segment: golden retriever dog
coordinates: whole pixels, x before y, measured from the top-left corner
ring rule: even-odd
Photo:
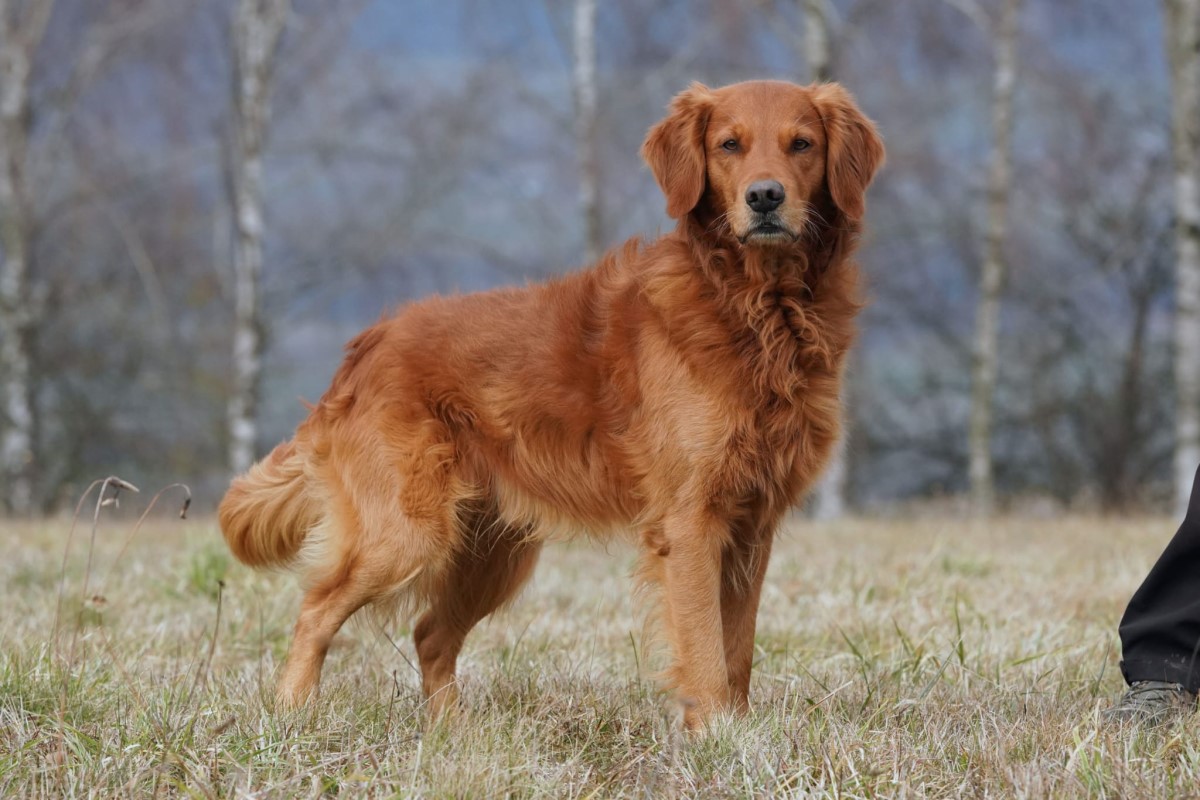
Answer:
[[[315,693],[330,639],[363,606],[420,611],[413,635],[430,712],[439,715],[457,702],[456,661],[469,630],[516,594],[532,573],[545,539],[580,532],[601,538],[628,531],[641,550],[639,576],[653,587],[673,659],[667,675],[683,707],[685,727],[700,728],[714,713],[747,709],[759,593],[779,521],[815,481],[839,434],[839,385],[859,306],[857,266],[851,260],[865,210],[864,194],[885,154],[876,129],[841,86],[755,81],[711,89],[696,83],[673,99],[667,116],[650,130],[642,150],[678,227],[653,241],[630,240],[587,269],[538,285],[418,301],[353,338],[331,385],[293,437],[233,482],[219,509],[221,529],[235,557],[252,566],[287,565],[301,572],[306,590],[277,695],[283,708],[302,704]]]

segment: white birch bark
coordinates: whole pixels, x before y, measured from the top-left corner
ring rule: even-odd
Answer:
[[[848,403],[849,393],[844,387],[842,397],[843,423],[841,432],[830,461],[814,489],[811,509],[813,518],[824,521],[840,518],[846,514],[846,492],[848,479],[847,458],[847,441],[848,431],[844,411]],[[809,80],[813,82],[824,82],[832,79],[830,19],[825,0],[802,0],[804,27],[803,33],[804,57],[808,68]]]
[[[993,140],[987,192],[987,227],[976,320],[972,364],[969,430],[969,472],[971,508],[975,516],[988,516],[994,511],[994,483],[991,447],[993,402],[997,375],[999,310],[1006,269],[1004,249],[1011,179],[1011,141],[1013,125],[1012,105],[1016,81],[1018,23],[1022,0],[1005,0],[994,44],[995,58],[993,81],[992,116]]]
[[[847,450],[847,431],[843,420],[843,429],[836,443],[830,461],[820,479],[813,494],[812,515],[815,520],[828,521],[842,517],[847,513],[846,490],[848,479]]]
[[[827,0],[802,0],[804,24],[804,54],[809,70],[809,81],[814,82],[825,82],[832,78],[829,13],[826,4]]]
[[[234,128],[231,188],[234,229],[233,255],[235,306],[232,361],[233,375],[228,409],[229,465],[236,474],[247,470],[255,460],[257,433],[257,409],[261,376],[263,347],[260,290],[264,243],[263,177],[263,150],[268,127],[270,91],[278,44],[290,11],[290,0],[238,0],[232,25],[234,52]]]
[[[1165,0],[1167,50],[1171,76],[1176,258],[1175,276],[1176,282],[1174,378],[1176,385],[1176,436],[1174,460],[1174,503],[1176,515],[1182,517],[1187,510],[1193,478],[1200,461],[1200,0]]]
[[[574,11],[573,54],[573,90],[575,105],[575,134],[580,173],[579,202],[584,224],[584,245],[586,261],[591,262],[600,257],[603,248],[598,180],[598,165],[596,149],[597,93],[595,32],[597,11],[596,0],[575,0]]]
[[[30,72],[33,53],[41,40],[53,6],[52,0],[22,5],[0,0],[0,427],[0,478],[3,482],[0,501],[12,514],[25,515],[33,509],[33,473],[35,414],[31,369],[31,336],[39,321],[39,310],[31,292],[30,263],[32,238],[31,205],[26,177],[26,152],[31,114],[29,95]]]

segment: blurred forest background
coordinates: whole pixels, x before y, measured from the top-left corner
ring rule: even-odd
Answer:
[[[694,79],[716,85],[757,76],[845,82],[885,135],[890,160],[872,189],[862,254],[870,298],[847,390],[848,437],[842,461],[827,487],[834,509],[878,510],[913,504],[1008,509],[1169,510],[1200,459],[1197,386],[1185,363],[1200,360],[1200,338],[1187,323],[1177,272],[1183,232],[1199,237],[1197,218],[1181,225],[1179,165],[1196,173],[1196,119],[1174,113],[1197,92],[1197,26],[1193,0],[498,0],[4,0],[0,5],[0,437],[4,506],[19,514],[70,506],[92,479],[115,473],[148,489],[185,480],[210,510],[235,469],[288,435],[328,384],[347,338],[410,298],[540,279],[585,264],[595,249],[672,226],[637,148],[672,96]],[[983,435],[985,462],[972,465],[970,430]],[[994,300],[995,359],[988,359],[988,299]],[[987,413],[972,412],[972,388],[985,396]]]

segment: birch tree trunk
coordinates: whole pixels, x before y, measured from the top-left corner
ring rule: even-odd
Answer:
[[[809,81],[814,82],[826,82],[832,79],[832,63],[830,47],[830,27],[828,11],[826,4],[827,0],[802,0],[804,24],[804,54],[809,70]]]
[[[263,344],[260,294],[264,231],[263,190],[263,153],[269,118],[269,99],[278,44],[290,10],[290,0],[238,0],[232,24],[234,52],[234,127],[231,178],[231,197],[235,231],[233,253],[235,304],[232,363],[232,388],[228,406],[229,466],[236,474],[247,470],[255,460],[257,433],[257,409],[261,377]]]
[[[35,412],[31,371],[31,338],[40,318],[30,285],[30,264],[32,240],[31,205],[26,177],[26,153],[31,115],[29,96],[30,69],[33,53],[41,40],[53,6],[52,0],[22,5],[0,0],[0,247],[2,251],[0,266],[0,477],[3,481],[1,502],[12,514],[25,515],[32,510],[34,497],[32,472],[34,451]]]
[[[579,201],[584,224],[584,241],[585,257],[588,262],[595,261],[601,255],[603,246],[598,181],[598,165],[596,149],[597,95],[595,30],[597,13],[596,0],[575,0],[573,44],[574,59],[573,70],[573,91],[575,103],[575,132],[580,174],[580,188]]]
[[[1175,276],[1176,286],[1174,375],[1176,384],[1176,436],[1174,460],[1174,502],[1176,515],[1181,518],[1187,510],[1193,477],[1200,462],[1200,0],[1165,0],[1167,49],[1171,76],[1176,258]]]
[[[974,516],[989,516],[994,511],[994,484],[991,449],[992,415],[998,360],[998,322],[1001,296],[1006,270],[1004,247],[1011,179],[1011,141],[1013,125],[1012,105],[1016,79],[1016,57],[1019,16],[1022,0],[1004,0],[999,27],[994,44],[995,58],[992,109],[993,141],[987,193],[987,228],[981,276],[972,361],[970,418],[969,423],[969,471],[971,507]]]
[[[804,25],[803,37],[804,57],[808,67],[809,80],[813,82],[824,82],[832,79],[830,20],[825,0],[802,0]],[[813,518],[826,521],[844,516],[846,511],[847,461],[847,439],[848,433],[843,413],[843,427],[830,462],[814,490],[812,505]],[[848,405],[849,391],[843,387],[842,410]]]

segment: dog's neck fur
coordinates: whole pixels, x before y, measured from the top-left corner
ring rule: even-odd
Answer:
[[[667,327],[677,335],[722,351],[731,348],[741,355],[734,362],[747,365],[751,372],[745,376],[760,400],[794,405],[805,402],[805,392],[811,393],[814,381],[836,380],[853,335],[851,321],[858,309],[855,267],[849,257],[853,247],[852,236],[824,236],[816,241],[802,239],[791,246],[776,248],[745,247],[728,237],[720,237],[697,219],[684,217],[674,236],[689,248],[691,258],[687,273],[665,274],[651,280],[650,294],[660,309],[673,308]],[[677,299],[690,291],[696,294],[696,305],[678,305]],[[692,311],[681,313],[680,308],[707,308],[712,316]]]

